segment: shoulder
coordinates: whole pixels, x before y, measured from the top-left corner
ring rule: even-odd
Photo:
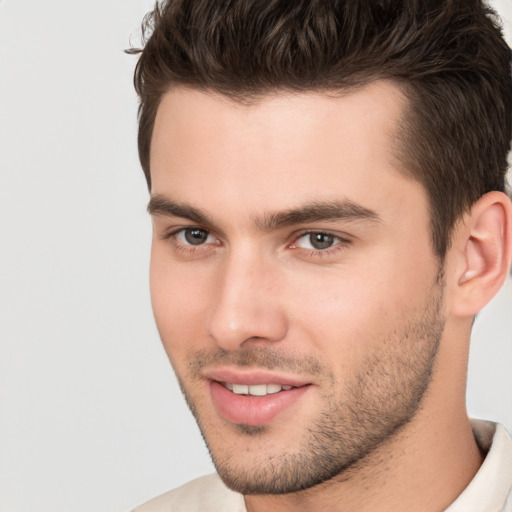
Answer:
[[[246,512],[243,496],[227,488],[217,474],[212,474],[198,478],[155,498],[136,508],[133,512],[217,512],[221,510],[224,512]]]

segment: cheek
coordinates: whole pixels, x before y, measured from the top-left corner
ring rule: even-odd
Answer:
[[[207,280],[198,272],[184,272],[180,265],[172,262],[166,256],[164,251],[153,248],[151,256],[150,277],[151,297],[154,316],[159,333],[165,348],[171,361],[198,345],[201,338],[202,329],[209,299]]]
[[[393,335],[395,331],[400,329],[422,298],[420,293],[433,279],[429,272],[418,272],[411,262],[398,263],[396,258],[384,258],[383,254],[380,259],[350,268],[325,271],[300,282],[295,282],[290,295],[293,299],[293,322],[315,344],[319,355],[323,356],[326,351],[343,353],[341,359],[348,365],[351,357],[363,356],[369,345],[379,343]]]
[[[375,293],[375,289],[371,284],[365,285],[361,279],[338,279],[334,276],[324,282],[318,282],[305,293],[295,293],[295,303],[292,323],[296,329],[304,334],[311,345],[317,350],[318,356],[324,359],[329,351],[332,355],[340,353],[341,357],[335,360],[340,361],[346,361],[348,366],[350,358],[359,350],[368,345],[368,339],[374,338],[376,332],[385,328],[381,319],[389,318],[385,310],[385,301]]]

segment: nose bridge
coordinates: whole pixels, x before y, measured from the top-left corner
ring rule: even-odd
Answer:
[[[230,252],[219,268],[218,285],[215,303],[211,305],[211,312],[209,324],[210,335],[214,338],[218,345],[227,350],[236,350],[249,340],[270,341],[278,341],[285,336],[287,328],[285,312],[281,306],[279,298],[279,272],[276,264],[272,264],[263,254],[246,245]]]

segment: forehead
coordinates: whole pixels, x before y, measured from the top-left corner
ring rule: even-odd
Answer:
[[[392,208],[396,197],[405,195],[410,187],[420,187],[400,170],[400,164],[394,156],[394,144],[401,116],[407,103],[399,88],[388,81],[379,81],[354,91],[342,93],[277,93],[245,106],[217,94],[178,87],[164,95],[156,116],[150,159],[153,192],[170,196],[176,200],[223,212],[226,206],[249,212],[275,211],[305,202],[347,199],[374,210],[384,201]]]

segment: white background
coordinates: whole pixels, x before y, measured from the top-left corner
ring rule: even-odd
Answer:
[[[138,41],[140,19],[153,6],[150,0],[0,0],[0,368],[0,512],[120,512],[213,468],[198,431],[183,402],[153,324],[148,289],[150,222],[145,210],[148,195],[136,152],[136,100],[131,81],[135,58],[123,54],[131,36]],[[477,321],[470,365],[469,401],[471,414],[503,421],[512,431],[512,287],[510,280],[500,297]],[[512,0],[495,1],[505,19],[512,20]]]

